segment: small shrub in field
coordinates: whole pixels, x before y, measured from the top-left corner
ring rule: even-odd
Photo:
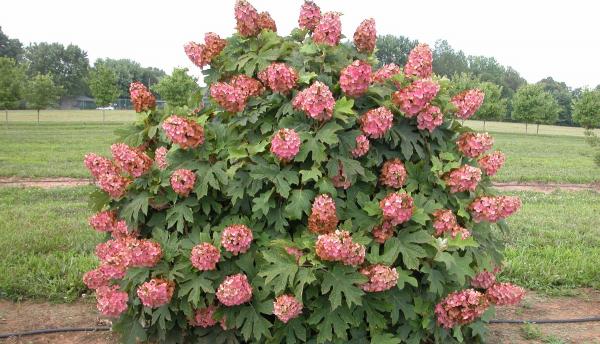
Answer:
[[[225,40],[208,33],[203,44],[191,43],[184,48],[192,61],[202,68],[206,85],[195,97],[202,100],[192,112],[162,113],[155,110],[153,95],[139,83],[132,86],[132,101],[139,113],[139,121],[121,131],[122,139],[113,148],[113,160],[91,154],[84,159],[100,189],[91,197],[99,213],[89,221],[94,228],[107,234],[107,240],[95,249],[102,265],[85,276],[86,285],[96,290],[99,311],[116,318],[115,327],[127,342],[143,341],[205,343],[321,343],[480,342],[494,305],[518,303],[524,292],[517,286],[496,283],[497,267],[501,265],[501,244],[493,235],[492,225],[506,230],[505,218],[519,209],[520,201],[515,197],[495,196],[488,177],[500,168],[505,158],[500,152],[485,154],[493,145],[492,137],[461,126],[459,121],[475,114],[484,94],[477,90],[451,95],[449,81],[432,75],[431,52],[426,44],[416,46],[405,67],[385,66],[378,70],[374,54],[376,31],[374,20],[365,20],[354,35],[355,47],[341,43],[341,21],[338,13],[321,13],[316,3],[303,4],[298,27],[288,37],[279,36],[271,16],[240,0],[235,9],[238,33]]]

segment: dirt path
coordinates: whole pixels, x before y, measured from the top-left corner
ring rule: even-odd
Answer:
[[[29,301],[16,303],[0,299],[0,333],[16,332],[44,328],[101,326],[105,326],[109,324],[106,319],[101,318],[90,300],[69,304],[38,303]],[[575,297],[548,297],[533,292],[529,292],[522,304],[514,307],[498,307],[496,319],[559,319],[600,316],[600,291],[585,289],[579,291],[579,295]],[[526,339],[521,325],[505,324],[498,324],[490,325],[490,333],[487,342],[492,344],[523,343],[574,343],[600,344],[600,323],[596,322],[591,323],[532,325],[537,332],[536,339]],[[20,339],[14,338],[6,340],[2,343],[19,344],[32,343],[36,344],[47,343],[56,343],[73,344],[77,343],[100,344],[110,344],[119,342],[117,336],[108,332],[87,333],[81,332],[31,336]],[[552,337],[556,341],[549,341]]]
[[[0,187],[38,187],[46,189],[60,187],[67,187],[87,185],[91,184],[92,180],[88,179],[84,179],[63,177],[51,177],[40,179],[42,178],[31,178],[9,177],[0,177]]]

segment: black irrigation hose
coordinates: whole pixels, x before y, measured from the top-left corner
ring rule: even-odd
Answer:
[[[105,326],[99,327],[66,328],[46,329],[12,333],[0,334],[0,339],[14,337],[18,337],[34,335],[68,332],[88,332],[107,331],[111,330],[111,327]],[[588,318],[560,319],[525,320],[514,320],[498,319],[489,321],[490,324],[524,324],[528,323],[537,324],[547,324],[578,323],[600,321],[600,317],[590,317]]]

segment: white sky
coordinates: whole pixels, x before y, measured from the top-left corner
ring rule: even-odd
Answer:
[[[492,56],[502,64],[512,66],[530,82],[536,82],[548,75],[573,87],[588,86],[594,87],[600,83],[600,2],[591,0],[547,1],[508,0],[496,1],[472,0],[418,0],[412,1],[358,0],[315,0],[322,10],[334,10],[344,13],[342,20],[343,33],[350,38],[357,26],[364,18],[375,17],[379,34],[399,34],[433,45],[436,39],[447,39],[454,48],[463,50],[466,54]],[[44,41],[77,44],[87,52],[91,62],[100,57],[129,58],[138,61],[144,66],[156,66],[170,73],[173,67],[180,66],[188,67],[198,76],[198,70],[189,61],[183,51],[183,44],[191,40],[202,41],[204,32],[212,31],[226,37],[234,31],[235,22],[233,15],[234,0],[191,1],[123,0],[70,1],[66,0],[21,0],[17,1],[1,0],[0,11],[0,26],[10,38],[18,38],[24,43]],[[303,0],[250,0],[259,11],[268,10],[277,23],[279,34],[286,34],[297,25],[298,11]]]

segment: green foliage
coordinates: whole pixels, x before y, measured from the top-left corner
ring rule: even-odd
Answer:
[[[187,68],[175,68],[170,76],[163,77],[158,84],[153,85],[151,89],[159,94],[161,98],[165,100],[168,105],[175,107],[181,107],[189,104],[192,95],[200,89],[197,83],[197,79],[187,74],[188,70]]]
[[[433,50],[433,69],[436,74],[449,77],[455,74],[467,73],[469,67],[467,58],[462,50],[455,51],[446,40],[437,40]]]
[[[88,81],[88,85],[97,105],[102,107],[112,104],[118,97],[120,92],[117,85],[117,78],[115,72],[102,64],[98,64],[91,70]]]
[[[582,126],[587,129],[597,128],[600,127],[600,90],[584,90],[579,98],[573,104],[574,109],[573,116],[573,120]]]
[[[413,48],[419,43],[415,40],[412,40],[404,36],[384,35],[386,36],[379,36],[376,43],[377,49],[377,58],[381,64],[387,64],[394,63],[399,66],[404,66],[407,60],[408,55]]]
[[[25,69],[23,65],[18,65],[14,59],[6,57],[0,57],[0,109],[11,109],[18,106],[18,101],[22,99],[22,95],[25,82]]]
[[[568,124],[572,124],[573,97],[571,89],[563,82],[555,81],[552,77],[548,77],[541,80],[537,83],[542,85],[543,89],[554,97],[560,107],[559,116],[560,121]]]
[[[55,85],[51,75],[43,75],[39,74],[31,78],[26,85],[24,96],[28,107],[37,110],[45,109],[53,105],[55,105],[62,93],[62,88]]]
[[[2,32],[2,28],[0,25],[0,57],[10,58],[14,60],[21,61],[24,50],[23,51],[22,43],[17,39],[12,39]]]
[[[153,85],[158,83],[160,79],[166,75],[164,71],[153,67],[143,67],[137,62],[127,59],[116,59],[107,58],[103,59],[98,59],[95,61],[95,65],[101,64],[112,70],[116,75],[118,88],[120,92],[119,97],[122,98],[129,98],[129,85],[135,81],[139,81],[147,85]]]
[[[522,121],[527,123],[546,124],[552,124],[556,122],[558,118],[559,106],[556,100],[548,92],[544,91],[541,85],[533,84],[525,85],[518,89],[512,101],[513,112],[512,113],[513,119]]]

